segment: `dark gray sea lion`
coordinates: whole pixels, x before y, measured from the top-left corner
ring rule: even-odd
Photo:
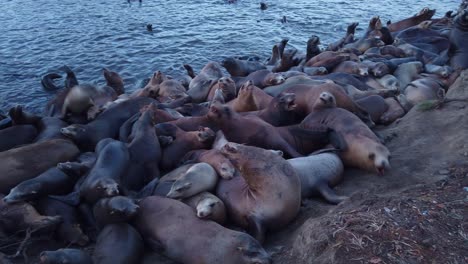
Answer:
[[[0,130],[0,152],[4,151],[9,150],[18,146],[19,146],[31,143],[37,135],[37,130],[34,126],[30,125],[17,125]]]
[[[92,264],[93,262],[92,258],[83,250],[70,248],[66,248],[64,249],[59,249],[55,251],[45,251],[41,252],[39,259],[41,264],[64,264],[62,263],[71,264]]]
[[[48,91],[54,91],[60,89],[60,87],[56,86],[54,80],[57,79],[62,78],[62,76],[56,73],[50,73],[45,75],[44,75],[41,80],[41,83],[44,89]]]
[[[185,263],[213,263],[236,264],[249,264],[253,263],[262,264],[271,264],[270,257],[257,241],[249,235],[242,232],[234,231],[223,227],[215,222],[199,219],[192,208],[181,202],[167,198],[155,196],[151,196],[140,202],[140,211],[135,222],[135,225],[151,249],[157,251],[162,250],[165,255],[178,262]],[[184,227],[184,232],[173,232],[170,230],[180,230]]]
[[[93,210],[93,214],[95,218],[98,225],[103,226],[110,224],[122,223],[127,222],[135,216],[138,211],[139,207],[133,199],[128,198],[124,196],[116,196],[109,198],[102,198],[94,205]]]
[[[464,69],[468,68],[468,49],[467,45],[468,37],[468,11],[466,9],[459,12],[454,21],[454,26],[451,31],[450,36],[450,40],[451,46],[449,51],[450,59],[451,66],[456,69],[460,68]]]
[[[253,72],[264,69],[266,69],[266,67],[262,64],[260,62],[256,62],[240,60],[232,58],[228,58],[222,61],[222,66],[234,77],[244,77],[248,75]]]
[[[311,36],[307,42],[306,59],[306,61],[308,61],[313,57],[321,53],[321,51],[319,47],[320,43],[320,40],[318,36],[314,35],[312,36]]]

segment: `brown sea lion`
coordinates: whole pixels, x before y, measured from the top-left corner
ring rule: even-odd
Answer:
[[[196,131],[187,132],[179,128],[175,125],[167,123],[163,123],[156,125],[156,130],[158,135],[170,136],[176,139],[172,143],[162,149],[162,156],[160,165],[163,170],[169,170],[175,168],[186,153],[192,150],[210,148],[216,134],[209,127],[201,127]]]
[[[130,99],[108,109],[102,113],[93,121],[85,125],[74,124],[61,129],[61,133],[71,139],[83,150],[93,150],[98,142],[102,139],[107,138],[117,138],[121,125],[132,116],[139,112],[142,107],[156,101],[146,97],[137,97],[139,98]]]
[[[294,76],[290,78],[286,79],[286,80],[283,84],[268,87],[263,90],[266,93],[272,96],[272,97],[276,97],[277,96],[287,89],[298,84],[303,84],[316,85],[323,84],[327,82],[332,82],[334,81],[326,80],[318,80],[310,78],[309,76],[300,75],[298,76]]]
[[[44,251],[40,253],[40,264],[62,264],[64,263],[69,264],[91,264],[93,261],[91,257],[84,251],[79,249],[67,248],[59,249],[55,251]]]
[[[94,263],[105,264],[120,264],[139,263],[142,258],[144,250],[144,244],[141,235],[131,225],[124,223],[118,224],[110,224],[105,226],[98,236],[93,254]]]
[[[351,61],[344,61],[338,65],[334,68],[333,72],[342,72],[346,73],[359,75],[364,76],[368,76],[369,72],[368,66],[364,64]]]
[[[171,102],[172,100],[181,98],[188,97],[188,95],[185,88],[179,81],[170,79],[168,79],[159,84],[158,95],[158,100],[162,102]]]
[[[313,35],[308,39],[307,43],[306,56],[306,61],[308,61],[313,57],[317,55],[322,52],[321,51],[319,46],[320,44],[320,40],[318,36],[314,35]]]
[[[388,106],[388,110],[382,115],[379,121],[379,123],[386,125],[388,125],[404,115],[405,114],[405,110],[403,108],[397,100],[393,98],[386,98],[385,101]]]
[[[290,164],[280,156],[268,150],[255,147],[242,145],[230,142],[223,147],[221,151],[229,158],[241,173],[241,179],[240,176],[228,181],[221,179],[217,189],[217,196],[224,202],[228,212],[229,217],[235,224],[247,229],[249,233],[260,242],[264,241],[266,231],[280,228],[286,225],[295,218],[299,211],[301,200],[300,188],[301,187],[299,178]]]
[[[223,202],[219,198],[212,194],[208,192],[203,192],[183,200],[182,201],[194,209],[198,218],[204,219],[211,220],[218,223],[218,224],[223,225],[226,220],[226,210]]]
[[[140,211],[135,222],[136,226],[151,249],[155,251],[162,251],[167,256],[175,261],[183,263],[209,263],[242,264],[256,263],[261,264],[271,264],[270,257],[257,241],[247,234],[231,230],[223,227],[215,222],[202,220],[198,218],[192,208],[181,202],[171,199],[155,196],[151,196],[146,198],[140,202]],[[179,231],[184,229],[184,233]]]
[[[252,81],[249,80],[241,86],[237,98],[229,102],[228,101],[228,105],[232,107],[236,112],[243,112],[260,110],[265,108],[271,103],[272,97],[266,93],[261,89],[255,86]]]
[[[249,75],[249,74],[259,70],[266,69],[264,65],[259,62],[253,61],[240,60],[232,58],[228,58],[222,61],[222,66],[228,71],[231,76],[236,77],[244,77]]]
[[[228,77],[221,77],[210,89],[207,99],[209,101],[213,100],[213,99],[215,95],[215,91],[219,88],[222,93],[223,98],[226,102],[231,100],[235,98],[237,93],[236,90],[236,85],[234,81],[230,78]]]
[[[336,101],[334,96],[330,93],[326,92],[322,92],[314,105],[315,110],[304,119],[300,126],[306,128],[315,128],[317,125],[330,127],[343,136],[346,143],[346,149],[339,154],[345,165],[357,167],[365,170],[372,171],[383,174],[385,170],[390,168],[389,157],[390,159],[390,153],[386,147],[382,145],[376,135],[356,116],[344,109],[336,107]]]
[[[230,107],[220,104],[211,104],[210,111],[208,114],[218,125],[228,140],[233,142],[251,145],[261,147],[268,149],[274,149],[282,151],[291,157],[299,157],[301,156],[288,142],[283,139],[275,127],[257,117],[242,116],[235,112]]]
[[[295,111],[296,107],[295,100],[296,97],[294,93],[284,93],[274,98],[266,108],[261,110],[241,113],[241,114],[246,115],[254,115],[269,123],[274,126],[284,126],[299,123],[298,117]]]
[[[76,208],[56,199],[46,197],[41,199],[36,203],[35,207],[41,215],[53,217],[54,216],[61,216],[62,222],[58,226],[56,232],[59,239],[64,242],[74,244],[81,246],[85,246],[89,243],[89,239],[87,235],[85,235],[80,225],[80,220],[78,212]]]
[[[354,23],[349,24],[347,28],[347,31],[344,37],[337,41],[328,45],[326,50],[329,51],[336,51],[343,47],[346,44],[354,42],[355,28],[360,24],[356,22],[352,22]]]
[[[344,48],[346,48],[357,49],[360,53],[364,53],[365,52],[369,49],[373,47],[381,47],[385,45],[385,43],[379,38],[375,37],[371,37],[369,38],[362,38],[356,42],[345,45]]]
[[[8,193],[13,187],[26,180],[33,178],[59,163],[74,159],[74,158],[80,154],[78,149],[71,141],[58,139],[56,140],[51,140],[39,143],[32,144],[2,152],[0,152],[0,193]]]
[[[143,88],[135,90],[130,96],[131,98],[140,97],[150,97],[156,99],[159,94],[160,84],[165,81],[168,80],[167,76],[160,71],[155,71],[157,72],[154,72],[147,84]]]
[[[23,232],[28,229],[33,230],[37,230],[45,228],[53,230],[63,219],[59,216],[44,216],[39,214],[33,206],[28,203],[22,202],[17,203],[13,204],[7,204],[1,199],[0,202],[0,224],[3,230],[9,234],[13,234],[17,232]],[[2,199],[4,195],[0,195]]]
[[[423,70],[423,64],[420,62],[407,62],[409,63],[404,63],[398,66],[398,67],[393,74],[399,81],[400,85],[400,90],[403,94],[408,84],[419,77],[419,75]]]
[[[239,88],[246,82],[248,81],[252,81],[253,85],[254,85],[259,88],[262,89],[269,86],[276,85],[283,83],[286,79],[279,73],[275,73],[265,69],[266,70],[260,70],[250,73],[248,76],[235,79],[236,83],[236,87]]]
[[[112,88],[117,94],[118,95],[124,94],[125,93],[124,84],[122,77],[117,73],[112,71],[110,71],[106,68],[103,69],[103,74],[106,81],[107,82],[106,85]]]
[[[200,72],[190,83],[189,88],[187,94],[191,96],[193,102],[198,103],[205,101],[210,91],[210,87],[212,86],[212,82],[216,81],[223,76],[220,65],[216,62],[209,62]]]
[[[302,198],[309,198],[315,195],[320,195],[328,202],[336,205],[348,197],[337,195],[331,188],[335,186],[342,181],[343,177],[344,167],[342,162],[338,155],[331,153],[322,153],[315,155],[310,155],[310,156],[292,159],[287,160],[295,170],[301,181],[301,194]]]
[[[356,104],[357,104],[369,114],[371,118],[374,123],[378,123],[380,120],[382,115],[388,110],[388,106],[385,101],[384,98],[378,95],[373,95],[366,97],[356,100]]]
[[[219,150],[215,149],[211,149],[209,150],[198,150],[190,151],[186,154],[182,160],[183,164],[194,163],[205,162],[212,166],[216,171],[219,176],[225,179],[230,179],[234,177],[235,169],[230,160],[225,157]]]
[[[445,91],[443,86],[441,82],[436,78],[425,77],[427,78],[418,79],[409,83],[405,90],[405,94],[406,98],[411,105],[415,105],[424,101],[431,100],[442,100],[445,96]]]
[[[80,187],[80,196],[84,198],[88,203],[92,204],[101,198],[108,197],[112,197],[118,195],[121,191],[120,183],[121,177],[128,167],[130,160],[128,150],[124,143],[110,139],[103,139],[96,147],[96,152],[98,155],[97,161],[84,180]]]
[[[93,214],[98,225],[100,226],[104,226],[108,224],[113,224],[127,222],[133,218],[137,214],[139,207],[134,200],[124,196],[116,196],[108,198],[103,198],[97,201],[93,208]]]
[[[0,152],[9,150],[18,146],[25,145],[31,143],[37,135],[37,130],[34,126],[30,125],[17,125],[0,130]]]
[[[435,13],[435,9],[431,10],[427,7],[423,9],[416,15],[397,22],[386,25],[391,32],[395,32],[400,31],[405,29],[419,24],[424,21],[429,20],[430,20]]]

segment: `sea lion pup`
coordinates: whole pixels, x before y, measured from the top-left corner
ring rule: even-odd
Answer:
[[[216,81],[223,76],[220,65],[216,62],[210,62],[206,65],[205,65],[198,75],[194,78],[192,80],[189,85],[189,89],[188,89],[187,93],[192,99],[194,103],[199,103],[205,101],[209,93],[212,82]]]
[[[326,92],[322,92],[314,105],[314,111],[306,117],[300,125],[300,127],[307,128],[314,128],[318,125],[330,127],[343,136],[347,146],[343,151],[339,154],[345,165],[357,167],[365,170],[372,171],[383,174],[386,169],[390,169],[390,162],[389,164],[390,153],[386,147],[382,145],[376,135],[356,116],[344,109],[336,107],[336,101],[334,96],[330,93]]]
[[[295,103],[295,94],[291,93],[285,93],[273,98],[269,105],[264,109],[256,111],[244,112],[240,114],[245,115],[254,115],[258,117],[276,127],[290,125],[299,123],[300,121],[295,111],[297,105]]]
[[[235,112],[228,106],[216,103],[211,105],[208,115],[216,122],[221,130],[229,141],[261,147],[269,149],[277,149],[282,151],[291,157],[299,157],[303,156],[295,150],[287,141],[283,139],[275,127],[257,117],[251,116],[242,116]]]
[[[219,176],[225,179],[230,179],[234,177],[235,169],[230,160],[225,157],[219,150],[215,149],[211,149],[209,150],[196,150],[190,151],[183,157],[182,161],[184,164],[197,163],[202,162],[207,163],[213,167]]]
[[[66,203],[50,197],[46,197],[39,200],[35,205],[35,207],[40,214],[46,216],[59,216],[62,218],[62,222],[58,226],[56,232],[57,238],[62,241],[68,244],[75,244],[80,246],[84,246],[89,243],[89,239],[87,235],[85,235],[80,225],[80,218],[76,207],[70,205]]]
[[[75,162],[73,163],[68,162],[66,163],[60,163],[55,167],[51,168],[34,178],[23,181],[13,188],[12,188],[10,192],[4,199],[4,202],[11,203],[28,200],[32,200],[42,196],[53,195],[65,195],[72,191],[75,184],[81,176],[88,170],[85,166]]]
[[[93,262],[92,258],[84,251],[79,249],[68,248],[60,249],[54,251],[44,251],[40,253],[40,264],[62,264],[64,263],[69,264],[92,264]]]
[[[256,61],[252,61],[240,60],[233,58],[228,58],[224,60],[223,60],[221,64],[228,72],[232,77],[244,77],[249,75],[249,74],[259,70],[266,69],[266,67],[261,63]]]
[[[250,73],[248,76],[234,79],[236,83],[236,87],[240,88],[244,83],[248,81],[252,81],[253,85],[262,89],[269,86],[276,85],[283,83],[286,79],[279,73],[275,73],[269,70],[265,69],[264,70],[260,70]]]
[[[449,50],[450,64],[453,68],[457,69],[459,68],[464,69],[468,68],[468,49],[466,44],[468,40],[468,10],[465,9],[459,12],[454,21],[454,26],[451,30],[449,39],[451,44]]]
[[[125,223],[121,223],[119,224],[110,224],[105,226],[98,236],[93,254],[94,263],[105,264],[119,264],[140,263],[144,252],[144,246],[142,238],[138,231],[130,225]]]
[[[435,9],[431,10],[428,7],[424,8],[416,15],[402,20],[394,23],[387,24],[388,29],[392,32],[402,31],[403,30],[410,27],[415,26],[426,20],[430,20],[435,13],[436,11]]]
[[[261,264],[271,264],[270,257],[257,241],[249,235],[244,233],[228,229],[212,221],[207,221],[197,218],[194,210],[187,205],[176,200],[155,196],[151,196],[146,198],[140,202],[140,210],[135,221],[135,225],[152,250],[160,252],[162,248],[164,254],[173,260],[182,263],[209,263],[242,264],[256,263]],[[174,230],[184,230],[184,232],[177,232]]]
[[[138,211],[139,207],[133,199],[128,198],[124,196],[115,196],[110,198],[103,198],[97,201],[93,208],[93,214],[98,225],[99,226],[104,226],[108,224],[113,224],[127,222],[135,216]]]
[[[315,155],[310,155],[310,156],[292,159],[287,160],[295,170],[301,181],[301,194],[302,198],[309,198],[315,195],[320,195],[328,202],[336,205],[348,197],[338,195],[330,188],[335,186],[342,181],[343,177],[344,167],[340,158],[335,153],[323,153]]]
[[[223,202],[219,198],[212,194],[208,192],[203,192],[181,201],[193,208],[195,210],[197,217],[202,219],[211,220],[218,223],[218,224],[223,225],[226,220],[226,210]]]
[[[222,153],[228,157],[237,169],[241,172],[242,178],[236,177],[229,181],[221,180],[217,188],[217,195],[224,203],[228,211],[229,218],[237,225],[247,229],[249,233],[260,242],[264,241],[266,231],[281,228],[293,220],[299,211],[301,200],[300,187],[301,189],[300,180],[293,168],[289,163],[276,153],[260,148],[229,142],[221,149]]]
[[[139,112],[142,107],[156,101],[154,99],[143,97],[137,97],[139,98],[130,99],[114,106],[101,113],[98,117],[86,125],[74,124],[61,129],[61,133],[67,137],[72,139],[83,150],[93,150],[99,141],[105,138],[117,138],[121,125],[132,116]]]
[[[48,228],[54,229],[63,219],[59,216],[44,216],[39,214],[33,206],[28,203],[22,202],[17,203],[13,204],[7,204],[1,199],[0,202],[0,224],[3,230],[9,234],[13,234],[17,232],[23,232],[28,229],[33,230],[38,230],[44,228],[50,229]],[[0,195],[2,199],[4,195]]]
[[[215,82],[213,86],[211,86],[207,99],[207,101],[211,101],[213,99],[215,95],[215,91],[219,88],[222,93],[223,98],[226,102],[231,100],[235,98],[237,93],[236,90],[236,85],[234,81],[231,78],[227,77],[220,77],[222,78],[218,79],[216,83]]]
[[[111,139],[103,139],[96,147],[96,152],[98,155],[97,161],[84,180],[80,187],[80,196],[82,197],[91,205],[101,198],[117,196],[121,190],[120,185],[121,177],[126,170],[130,161],[128,150],[124,143]]]
[[[176,171],[161,178],[160,182],[173,182],[169,191],[166,195],[166,197],[176,199],[180,199],[187,198],[205,191],[209,191],[213,190],[216,185],[218,181],[218,177],[215,170],[209,164],[205,163],[197,163],[195,164],[191,164],[185,168],[187,170]],[[181,175],[180,172],[184,172]]]
[[[80,154],[78,149],[71,141],[58,139],[37,143],[31,144],[6,151],[0,153],[0,193],[8,193],[13,187],[26,180],[31,179],[44,172],[58,163],[74,159],[74,158]]]
[[[155,126],[158,135],[166,136],[170,136],[174,138],[172,143],[162,149],[162,156],[160,164],[162,170],[169,170],[175,168],[186,153],[192,150],[210,148],[215,137],[215,133],[209,127],[199,127],[197,131],[186,132],[175,125],[167,123],[163,123]]]
[[[9,150],[18,146],[19,146],[31,143],[37,135],[37,130],[34,126],[30,125],[17,125],[0,130],[0,152]]]
[[[42,117],[23,111],[22,106],[15,106],[9,110],[9,115],[15,125],[33,125],[37,129],[38,133],[36,137],[34,138],[34,142],[41,142],[52,139],[66,139],[66,137],[60,133],[60,129],[69,125],[67,123],[56,117]]]
[[[334,72],[340,72],[364,76],[368,76],[369,75],[369,71],[368,67],[364,64],[351,61],[344,61],[336,66],[333,71]]]
[[[130,156],[130,161],[128,169],[122,176],[122,184],[130,190],[137,191],[141,189],[144,185],[153,179],[160,176],[159,163],[162,157],[162,152],[158,137],[154,128],[155,123],[153,118],[156,113],[156,105],[153,103],[147,107],[143,108],[140,116],[136,122],[134,123],[132,131],[128,138],[129,141],[127,145]]]

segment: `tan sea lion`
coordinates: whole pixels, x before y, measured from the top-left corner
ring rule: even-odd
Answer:
[[[196,211],[197,217],[204,219],[211,220],[218,223],[218,224],[223,225],[226,220],[226,210],[223,202],[219,198],[212,194],[208,192],[203,192],[183,200],[183,202],[191,207]]]

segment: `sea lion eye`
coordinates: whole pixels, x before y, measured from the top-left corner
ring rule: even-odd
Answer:
[[[370,155],[368,156],[370,160],[374,160],[375,158],[375,153],[370,153],[372,154],[368,154]]]
[[[211,203],[210,205],[209,203],[209,207],[213,208],[215,205],[215,203]]]

